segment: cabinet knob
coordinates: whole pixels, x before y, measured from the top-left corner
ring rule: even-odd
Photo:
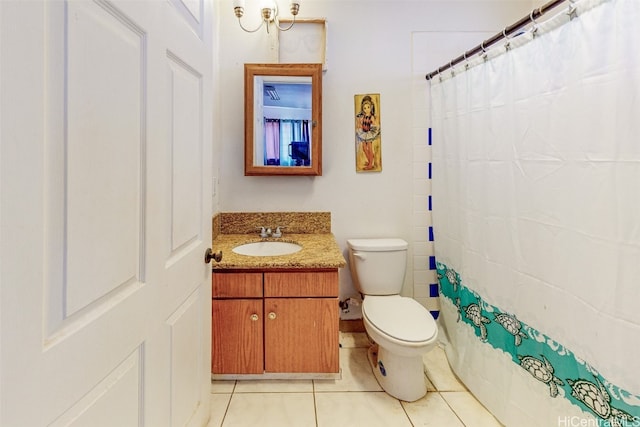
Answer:
[[[271,312],[268,314],[268,318],[271,320],[277,319],[275,318],[277,317],[275,312]]]
[[[256,321],[260,318],[259,317],[257,314],[253,314],[250,316],[250,320],[252,321]]]

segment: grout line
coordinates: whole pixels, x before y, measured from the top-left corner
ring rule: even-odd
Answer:
[[[440,391],[437,391],[437,392],[440,396],[440,397],[447,405],[450,409],[453,414],[458,418],[461,424],[466,427],[466,425],[462,419],[461,418],[448,401],[448,400],[443,397]]]
[[[409,422],[412,427],[416,427],[415,426],[412,421],[409,415],[406,410],[405,406],[401,400],[397,399],[400,404]]]
[[[318,411],[316,397],[315,382],[316,381],[312,380],[313,404],[314,402],[314,415],[315,423],[316,427],[318,427]]]
[[[237,379],[233,384],[233,387],[230,394],[229,399],[225,408],[224,414],[222,418],[220,423],[220,427],[224,426],[224,423],[227,416],[228,415],[231,402],[236,392],[236,388],[238,383]]]
[[[315,392],[311,391],[286,391],[288,390],[280,391],[262,391],[258,390],[256,391],[249,391],[238,393],[239,394],[245,395],[256,394],[312,394]]]
[[[231,402],[235,394],[236,386],[237,388],[238,381],[236,380],[233,385],[230,396],[225,409],[224,415],[221,420],[220,427],[222,427],[228,414]]]
[[[229,399],[225,408],[224,414],[222,418],[220,423],[220,427],[222,427],[223,426],[227,415],[228,415],[230,404],[234,394],[233,391],[232,392],[229,396]],[[234,385],[234,390],[235,388],[235,383]]]

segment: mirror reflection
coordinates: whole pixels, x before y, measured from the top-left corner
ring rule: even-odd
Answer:
[[[245,175],[321,175],[321,64],[245,64]]]
[[[262,141],[255,145],[255,151],[254,164],[265,166],[310,166],[311,160],[312,132],[311,77],[300,77],[254,76],[254,87],[263,89],[255,91],[256,101],[254,111],[254,115],[261,118],[262,122],[254,127],[254,141]],[[261,107],[262,111],[258,114]]]

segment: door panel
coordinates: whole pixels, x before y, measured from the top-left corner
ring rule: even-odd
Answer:
[[[141,348],[138,348],[120,364],[106,377],[55,421],[51,425],[52,427],[73,426],[94,426],[100,424],[97,420],[103,420],[114,426],[127,426],[142,425],[142,408],[140,404],[143,396],[141,392],[142,388],[140,381],[141,375],[142,355]],[[112,410],[117,407],[117,411]]]
[[[65,154],[62,174],[53,174],[48,178],[62,183],[64,198],[63,206],[65,225],[60,244],[65,254],[64,279],[65,317],[75,313],[116,289],[134,285],[144,279],[141,262],[144,258],[144,219],[142,215],[146,184],[145,164],[142,160],[146,142],[142,131],[146,112],[144,89],[147,77],[144,72],[148,65],[144,54],[145,42],[142,29],[138,27],[121,11],[91,3],[84,5],[73,2],[68,4],[65,45],[50,47],[63,50],[66,70],[58,70],[59,81],[49,83],[67,88],[57,105],[67,114],[64,118],[65,133],[52,138],[51,143],[60,144]],[[89,276],[93,279],[91,285],[86,284]]]
[[[204,4],[206,0],[170,0],[173,4],[177,12],[183,19],[186,24],[190,26],[193,31],[201,38],[205,29],[203,24],[206,22],[204,14],[206,9]]]
[[[201,13],[197,35],[171,1],[142,2],[97,0],[48,2],[0,2],[0,175],[0,278],[1,378],[0,426],[99,425],[204,425],[209,415],[210,363],[210,267],[202,262],[211,237],[211,176],[213,19],[210,1],[189,2],[190,9]]]
[[[197,385],[202,382],[202,376],[207,377],[209,372],[202,372],[203,361],[208,364],[208,358],[204,360],[202,352],[206,353],[205,345],[202,338],[204,332],[209,333],[208,324],[202,321],[203,315],[209,317],[209,310],[204,308],[202,304],[202,295],[201,289],[197,289],[184,303],[180,305],[172,317],[167,322],[170,329],[171,353],[171,398],[172,402],[171,425],[175,426],[184,425],[185,420],[188,420],[194,408],[192,403],[200,401],[200,389]]]
[[[201,96],[202,76],[194,69],[171,52],[166,59],[169,70],[170,97],[171,149],[171,231],[171,256],[178,256],[184,249],[188,250],[190,244],[202,239],[199,234],[202,227],[202,195],[201,186],[203,142],[201,132],[202,127],[201,122],[203,117]]]

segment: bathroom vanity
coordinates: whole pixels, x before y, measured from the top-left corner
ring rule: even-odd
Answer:
[[[212,374],[310,373],[335,373],[339,372],[338,349],[338,324],[339,320],[338,293],[338,271],[296,271],[284,272],[267,270],[263,272],[217,272],[213,273],[212,328]]]
[[[287,233],[281,239],[261,238],[252,229],[250,233],[230,233],[217,235],[213,241],[215,250],[223,253],[222,261],[213,265],[212,284],[212,359],[211,370],[213,379],[311,378],[335,378],[339,376],[339,268],[347,265],[333,235],[327,232]],[[270,256],[249,256],[235,253],[232,249],[253,241],[257,242],[284,241],[299,244],[303,249],[293,254]]]

